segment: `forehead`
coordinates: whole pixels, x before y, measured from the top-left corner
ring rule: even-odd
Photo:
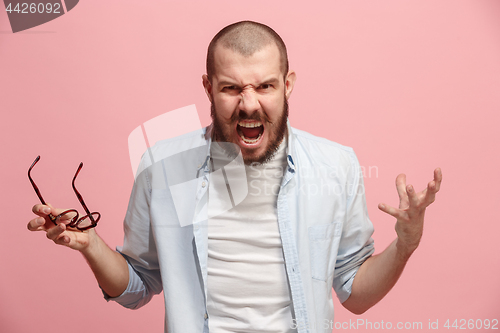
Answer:
[[[231,49],[218,45],[216,46],[214,54],[214,79],[218,81],[230,79],[236,83],[245,84],[249,84],[275,77],[277,78],[282,76],[281,70],[280,55],[278,47],[272,43],[255,52],[249,56],[245,56]]]

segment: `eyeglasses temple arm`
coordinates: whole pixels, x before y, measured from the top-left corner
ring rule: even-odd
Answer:
[[[85,211],[91,221],[94,222],[93,216],[92,215],[90,211],[87,207],[83,199],[83,198],[76,188],[75,183],[75,181],[79,173],[83,166],[83,162],[81,162],[75,174],[72,182],[72,186],[75,193],[77,197]]]
[[[40,154],[35,160],[30,167],[28,171],[28,177],[36,193],[40,200],[43,205],[47,205],[42,196],[37,186],[31,177],[30,173],[32,169],[35,165],[40,159]],[[57,225],[55,221],[57,219],[51,214],[48,215],[48,216],[52,222],[56,225]]]

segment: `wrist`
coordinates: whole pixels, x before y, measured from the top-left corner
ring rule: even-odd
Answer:
[[[397,253],[400,258],[406,262],[417,248],[419,243],[415,244],[409,244],[405,242],[399,238],[397,238],[396,245]]]
[[[79,250],[85,258],[89,259],[98,255],[100,246],[100,239],[95,230],[93,228],[88,231],[88,242],[86,246]]]

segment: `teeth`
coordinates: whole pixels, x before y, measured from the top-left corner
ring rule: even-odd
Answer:
[[[242,127],[251,128],[262,126],[262,123],[261,122],[257,122],[249,123],[239,122],[238,125]]]
[[[258,134],[260,135],[255,139],[249,139],[245,138],[242,134],[239,134],[242,139],[244,142],[249,144],[256,143],[260,138],[262,134]]]

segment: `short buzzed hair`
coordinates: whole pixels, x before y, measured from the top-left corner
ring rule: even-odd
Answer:
[[[208,78],[211,83],[215,70],[214,59],[216,46],[220,44],[224,47],[232,50],[246,57],[250,57],[256,52],[273,43],[277,46],[280,53],[280,66],[285,78],[289,69],[286,46],[280,36],[271,28],[263,24],[251,21],[241,21],[225,27],[215,35],[208,47],[206,68]]]

